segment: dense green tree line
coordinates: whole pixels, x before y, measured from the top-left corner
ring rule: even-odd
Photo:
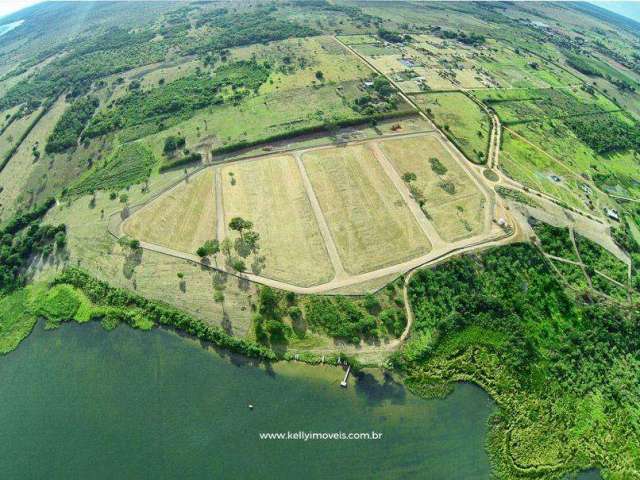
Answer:
[[[306,26],[273,15],[278,8],[274,5],[270,6],[261,6],[251,10],[235,13],[225,9],[219,9],[204,15],[198,20],[198,25],[215,29],[217,32],[204,42],[191,47],[191,53],[207,54],[211,51],[219,51],[234,47],[299,37],[318,35],[318,31]]]
[[[76,101],[68,108],[65,111],[56,124],[48,139],[44,150],[49,153],[61,152],[76,145],[85,126],[95,111],[99,104],[98,98],[89,96]]]
[[[78,96],[88,91],[92,82],[108,75],[125,71],[138,66],[162,60],[167,50],[167,45],[162,42],[150,42],[155,35],[153,31],[147,29],[137,32],[131,32],[118,28],[114,28],[94,38],[90,38],[74,46],[69,53],[64,54],[44,67],[34,76],[11,87],[0,101],[0,111],[28,101],[40,101],[54,98],[66,91],[70,91],[72,96]]]
[[[52,226],[40,224],[40,220],[55,201],[50,201],[27,213],[13,217],[0,232],[0,295],[5,294],[25,285],[24,271],[33,256],[41,254],[46,257],[53,253],[54,247],[60,249],[64,248],[66,241],[66,230],[65,225]]]
[[[319,329],[333,337],[340,338],[355,344],[359,344],[362,337],[376,338],[378,335],[376,318],[368,312],[350,300],[344,297],[331,298],[327,297],[312,297],[305,305],[305,318],[310,325]]]
[[[575,134],[582,141],[599,154],[605,154],[630,149],[640,149],[640,124],[629,121],[625,121],[613,114],[604,114],[600,115],[595,115],[565,118],[564,122]]]
[[[69,284],[83,291],[92,302],[99,306],[106,306],[119,308],[125,310],[129,308],[136,308],[141,310],[145,316],[160,325],[173,328],[215,345],[250,357],[271,360],[277,359],[276,355],[272,350],[252,342],[227,335],[221,328],[209,325],[174,308],[156,301],[149,300],[125,290],[111,287],[106,283],[95,279],[79,269],[71,268],[66,270],[56,278],[54,284]],[[127,322],[131,317],[127,315],[120,315],[119,320]]]

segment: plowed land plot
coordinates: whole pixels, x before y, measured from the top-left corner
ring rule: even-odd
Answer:
[[[254,223],[253,230],[260,234],[259,255],[266,257],[261,275],[301,286],[309,286],[325,283],[332,279],[334,273],[316,219],[305,191],[300,172],[294,158],[288,155],[282,155],[225,166],[221,172],[222,176],[225,217],[225,226],[234,217],[239,216]],[[226,232],[234,238],[238,234]],[[235,185],[230,181],[233,177]]]
[[[411,212],[369,148],[363,144],[348,147],[325,149],[303,154],[304,164],[346,271],[351,274],[359,274],[402,262],[426,253],[431,249],[430,242],[422,232]]]
[[[215,195],[212,169],[207,169],[179,185],[145,206],[124,223],[123,230],[127,235],[145,242],[163,246],[176,250],[192,254],[207,240],[215,238],[216,234],[216,218]]]
[[[477,235],[483,231],[485,213],[485,198],[469,176],[456,162],[438,139],[432,136],[417,137],[385,141],[380,143],[383,152],[392,163],[398,174],[413,173],[417,177],[410,183],[424,196],[425,202],[423,209],[442,238],[451,242]],[[437,173],[432,166],[431,158],[436,158],[446,169],[446,173]]]

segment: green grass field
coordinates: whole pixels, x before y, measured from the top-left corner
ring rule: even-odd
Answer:
[[[253,229],[260,234],[260,255],[265,257],[265,266],[261,275],[301,286],[309,286],[328,282],[334,274],[318,225],[302,182],[302,178],[295,159],[287,154],[234,163],[221,168],[225,222],[227,228],[231,218],[239,216],[254,223]],[[227,235],[232,236],[231,232],[227,229]]]
[[[487,154],[490,135],[491,123],[486,113],[474,102],[463,94],[458,92],[442,93],[423,94],[412,96],[415,102],[433,121],[451,137],[454,142],[467,158],[475,163],[485,163]]]
[[[33,200],[36,192],[28,188],[28,182],[30,175],[35,169],[38,162],[44,163],[48,161],[47,155],[43,151],[48,136],[59,118],[67,107],[63,96],[53,104],[49,110],[34,127],[27,136],[0,174],[0,185],[2,189],[0,193],[0,220],[5,219],[15,211],[19,205],[28,206]],[[33,152],[34,145],[41,150],[41,156],[37,161]]]
[[[304,164],[346,270],[351,274],[359,274],[406,260],[427,253],[430,249],[430,243],[419,227],[415,219],[390,180],[369,148],[363,145],[324,149],[303,154]]]

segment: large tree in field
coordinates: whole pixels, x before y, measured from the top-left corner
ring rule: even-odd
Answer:
[[[203,245],[197,249],[196,254],[202,258],[209,256],[215,256],[219,253],[220,249],[220,245],[217,239],[212,239],[214,240],[209,240],[205,241]]]
[[[229,228],[233,230],[238,231],[241,237],[243,237],[243,230],[249,230],[253,227],[253,223],[240,217],[235,217],[231,219],[229,224]]]

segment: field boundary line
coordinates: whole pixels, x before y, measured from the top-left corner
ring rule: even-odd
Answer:
[[[294,151],[293,155],[300,173],[305,192],[309,201],[326,248],[332,265],[334,270],[334,279],[349,277],[344,267],[329,227],[316,195],[302,159],[302,154]]]
[[[413,198],[395,168],[385,155],[380,145],[376,142],[372,142],[372,152],[385,174],[393,184],[395,188],[413,215],[423,233],[427,238],[431,245],[431,250],[442,247],[445,243],[433,224],[427,218],[417,203]]]

